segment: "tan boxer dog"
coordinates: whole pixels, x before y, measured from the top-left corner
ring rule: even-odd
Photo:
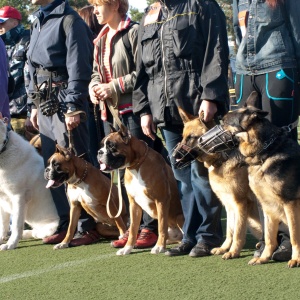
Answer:
[[[57,151],[49,158],[47,167],[45,170],[45,177],[48,181],[47,188],[52,187],[57,187],[65,183],[67,184],[67,193],[70,205],[70,221],[66,236],[62,242],[54,246],[54,249],[67,248],[74,235],[82,208],[83,208],[98,222],[112,226],[117,226],[120,236],[124,234],[126,230],[127,217],[125,205],[123,204],[121,215],[114,219],[109,217],[106,210],[106,205],[110,191],[110,179],[105,176],[101,171],[85,160],[75,155],[69,150],[57,145]],[[114,217],[117,213],[119,205],[118,198],[118,191],[115,185],[112,185],[110,199],[110,212]],[[97,231],[101,228],[105,228],[105,226],[97,226]],[[99,232],[103,237],[106,233]]]
[[[170,167],[159,153],[148,147],[146,143],[130,135],[124,126],[120,131],[111,133],[102,140],[101,148],[98,153],[98,158],[101,170],[105,172],[109,172],[116,169],[125,169],[125,185],[129,200],[131,224],[129,230],[129,237],[125,247],[117,251],[117,255],[125,255],[130,254],[135,244],[142,215],[142,209],[148,213],[153,218],[158,219],[158,239],[156,245],[152,248],[151,253],[156,254],[166,251],[166,243],[168,236],[168,226],[171,228],[181,229],[184,221],[176,180]]]

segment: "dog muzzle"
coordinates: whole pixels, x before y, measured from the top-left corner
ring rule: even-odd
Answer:
[[[193,161],[197,159],[201,152],[198,146],[193,148],[188,146],[188,145],[181,143],[179,143],[173,148],[171,157],[169,158],[172,165],[177,169],[181,169],[186,167],[190,165]]]
[[[204,152],[208,154],[221,152],[236,148],[238,145],[238,139],[228,131],[224,130],[224,129],[221,125],[217,125],[211,129],[199,138],[198,143],[198,147]]]
[[[233,149],[237,147],[238,145],[238,139],[228,131],[224,129],[221,125],[217,125],[211,129],[199,138],[198,143],[198,147],[203,151],[208,154],[221,152]]]

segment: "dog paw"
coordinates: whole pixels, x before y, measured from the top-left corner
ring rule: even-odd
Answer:
[[[0,245],[0,251],[12,250],[16,248],[17,247],[13,244],[9,244],[8,243]]]
[[[219,247],[218,248],[214,248],[211,250],[211,254],[216,255],[220,255],[226,253],[227,250]]]
[[[166,252],[166,248],[165,248],[162,246],[156,246],[158,245],[154,246],[151,250],[151,254],[157,254]]]
[[[54,246],[53,248],[54,250],[67,248],[69,247],[69,244],[67,243],[60,243],[55,245]]]
[[[122,255],[129,255],[132,251],[133,247],[131,246],[125,246],[125,247],[117,251],[116,254],[117,255],[121,256]]]
[[[222,259],[226,260],[230,259],[237,258],[240,256],[240,253],[234,252],[229,252],[225,253],[222,257]]]
[[[298,260],[292,259],[288,261],[288,266],[287,264],[288,268],[300,267],[300,260]]]
[[[264,264],[269,262],[269,258],[261,258],[263,257],[258,258],[254,257],[256,258],[252,258],[248,263],[248,265],[259,265]]]

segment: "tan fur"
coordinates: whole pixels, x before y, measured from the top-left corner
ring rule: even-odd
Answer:
[[[225,207],[227,216],[226,239],[220,248],[214,248],[211,253],[218,255],[223,254],[222,259],[229,259],[239,257],[242,249],[245,243],[246,235],[247,223],[250,230],[256,238],[260,238],[262,234],[262,227],[260,223],[256,199],[249,187],[247,166],[240,166],[240,161],[235,155],[231,155],[228,160],[223,162],[220,166],[213,166],[215,162],[221,159],[221,154],[206,154],[201,151],[197,159],[203,162],[209,171],[209,180],[212,189]],[[199,118],[188,114],[179,108],[180,114],[184,122],[183,138],[181,143],[187,145],[192,148],[197,147],[198,139],[211,128],[215,125],[214,121],[206,125]]]
[[[125,247],[117,252],[117,255],[125,255],[130,253],[135,244],[143,209],[152,217],[158,219],[158,240],[151,253],[155,254],[166,251],[166,243],[168,236],[168,227],[177,227],[182,228],[184,222],[177,184],[171,168],[166,163],[161,155],[149,147],[142,141],[132,137],[124,142],[124,138],[117,131],[108,135],[105,139],[104,146],[109,140],[115,143],[118,153],[126,158],[125,164],[121,168],[126,168],[125,175],[125,185],[129,199],[131,224],[129,231],[129,237]],[[101,148],[99,152],[107,153],[107,149]],[[100,158],[105,160],[105,157]]]
[[[300,171],[299,167],[300,159],[300,148],[297,142],[287,137],[285,130],[275,126],[265,119],[266,113],[253,107],[242,108],[227,114],[224,119],[225,129],[229,129],[232,132],[239,132],[242,127],[243,132],[236,135],[240,137],[239,151],[246,157],[246,161],[249,165],[248,169],[250,186],[262,206],[265,217],[265,248],[262,254],[259,258],[254,258],[249,261],[250,265],[264,264],[268,262],[277,246],[277,236],[279,223],[282,222],[287,225],[289,229],[292,248],[292,258],[288,263],[288,267],[293,267],[300,266],[300,192],[299,183]],[[270,136],[274,137],[271,143]]]
[[[116,226],[121,236],[126,232],[127,215],[124,203],[122,212],[120,216],[112,220],[108,215],[106,209],[106,202],[107,202],[110,189],[110,179],[103,175],[101,171],[96,168],[91,164],[80,158],[72,154],[69,157],[65,156],[63,151],[60,151],[53,154],[49,160],[51,166],[55,161],[55,164],[59,164],[61,170],[68,175],[67,193],[70,204],[70,222],[66,236],[62,242],[54,246],[54,249],[66,248],[72,239],[73,238],[82,208],[94,218],[96,222],[103,223],[96,228],[103,237],[110,237],[116,233]],[[111,205],[110,210],[113,216],[117,214],[119,202],[118,201],[118,192],[116,186],[113,184],[111,192]],[[83,181],[77,185],[72,185],[80,179],[83,178],[83,175],[86,171],[86,162],[87,164],[87,174]],[[61,147],[60,146],[61,150],[67,150]]]

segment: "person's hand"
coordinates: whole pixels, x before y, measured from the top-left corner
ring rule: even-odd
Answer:
[[[94,87],[94,90],[98,100],[103,101],[104,101],[112,96],[112,92],[109,84],[98,84],[98,85]]]
[[[31,115],[30,120],[32,124],[35,129],[39,130],[38,121],[37,110],[36,108],[32,108],[31,113]]]
[[[143,115],[141,118],[141,126],[144,134],[153,140],[155,140],[156,136],[154,133],[156,133],[156,129],[154,124],[153,122],[152,115],[148,114],[150,115]]]
[[[96,89],[97,85],[95,86],[94,86],[90,88],[89,89],[89,93],[90,99],[93,104],[99,104],[99,101],[96,93]]]
[[[35,127],[34,127],[32,122],[31,121],[29,117],[27,117],[25,121],[25,129],[30,132],[34,132],[36,131]]]
[[[212,120],[214,116],[217,111],[217,107],[216,103],[210,101],[204,100],[202,100],[202,102],[200,106],[198,114],[199,114],[199,117],[202,117],[201,114],[203,113],[203,121],[206,122],[210,121]]]
[[[80,123],[80,114],[76,114],[76,115],[68,117],[65,118],[65,122],[66,124],[67,130],[72,130],[77,127]]]

